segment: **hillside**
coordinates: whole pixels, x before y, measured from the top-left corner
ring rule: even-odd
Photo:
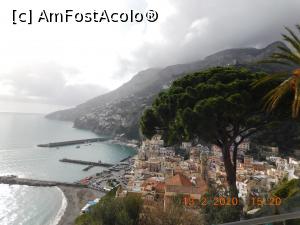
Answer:
[[[138,124],[141,114],[145,108],[151,104],[154,97],[162,90],[166,88],[177,78],[189,73],[206,69],[215,66],[225,66],[234,65],[247,67],[252,70],[261,70],[269,72],[287,69],[286,66],[274,65],[257,65],[256,62],[264,59],[277,50],[277,45],[284,45],[280,42],[275,42],[262,49],[251,48],[239,49],[231,49],[219,52],[205,58],[205,59],[187,64],[181,64],[169,66],[161,69],[157,68],[153,68],[139,72],[131,80],[115,90],[92,99],[73,108],[52,113],[45,117],[52,119],[73,121],[75,127],[90,130],[96,133],[111,136],[122,134],[129,138],[139,138],[139,133]]]

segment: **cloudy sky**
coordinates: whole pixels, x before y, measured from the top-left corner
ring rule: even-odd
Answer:
[[[87,1],[69,0],[49,0],[45,1],[37,0],[12,0],[0,2],[0,111],[6,111],[15,110],[9,108],[21,103],[23,110],[25,103],[43,104],[63,106],[72,106],[80,103],[90,98],[114,89],[123,84],[139,71],[151,67],[163,67],[174,64],[195,61],[217,51],[229,48],[246,47],[263,47],[273,41],[279,40],[284,26],[292,26],[300,21],[300,0],[167,0],[91,0]],[[22,11],[32,9],[35,17],[44,9],[48,12],[62,12],[68,9],[81,12],[90,12],[106,9],[111,12],[125,12],[131,9],[142,12],[152,9],[158,11],[159,17],[156,22],[128,23],[36,23],[30,26],[24,24],[12,25],[12,13],[14,9]]]

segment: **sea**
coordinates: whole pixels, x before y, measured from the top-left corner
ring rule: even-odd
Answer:
[[[77,181],[85,177],[102,171],[105,168],[95,167],[86,172],[82,170],[85,166],[59,162],[60,159],[65,158],[95,161],[99,160],[109,163],[115,163],[128,156],[135,154],[135,150],[125,146],[100,142],[89,145],[81,143],[80,147],[74,146],[75,145],[56,148],[45,148],[37,147],[37,145],[52,142],[100,137],[90,131],[73,128],[72,122],[57,121],[48,119],[42,114],[16,113],[5,112],[0,114],[0,176],[7,175],[16,175],[20,177],[47,180],[71,182]],[[57,187],[33,187],[13,185],[12,186],[0,184],[0,225],[56,225],[65,210],[67,202],[62,192]]]

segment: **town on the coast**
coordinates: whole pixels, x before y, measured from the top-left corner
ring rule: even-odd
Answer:
[[[214,145],[207,146],[200,144],[194,145],[190,142],[184,142],[179,146],[166,147],[160,135],[155,135],[151,140],[147,139],[143,140],[138,148],[138,141],[130,141],[129,145],[137,149],[137,154],[131,158],[126,159],[119,163],[93,176],[86,177],[79,182],[87,186],[100,191],[108,192],[115,188],[115,198],[121,198],[130,195],[135,195],[142,198],[145,206],[151,207],[156,204],[162,204],[165,209],[174,204],[174,197],[181,196],[180,202],[185,207],[192,209],[196,209],[200,207],[205,207],[211,204],[222,206],[227,204],[237,205],[240,200],[245,213],[252,214],[260,210],[260,208],[267,204],[281,205],[280,199],[274,198],[274,202],[265,202],[270,199],[270,194],[274,187],[284,180],[288,181],[300,178],[300,161],[292,157],[284,157],[280,156],[278,147],[262,146],[257,146],[264,149],[263,159],[257,160],[251,153],[252,144],[249,139],[244,140],[238,147],[236,175],[236,183],[239,199],[226,199],[226,193],[228,189],[222,151],[218,146]],[[208,203],[206,197],[209,189],[213,189],[217,191],[211,199],[212,203]],[[82,210],[82,213],[89,211],[90,207],[98,202],[98,198],[94,201],[90,201]],[[298,156],[300,151],[295,149],[294,156]]]

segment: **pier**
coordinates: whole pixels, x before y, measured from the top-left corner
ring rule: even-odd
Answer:
[[[125,158],[120,161],[120,162],[124,162],[132,157],[133,156],[129,156]]]
[[[91,166],[108,167],[114,166],[112,165],[114,164],[104,163],[100,161],[98,162],[94,162],[79,160],[77,160],[64,158],[64,159],[59,160],[60,162],[71,163],[75,164],[88,165],[89,167],[85,168],[86,170],[90,169],[90,165]]]
[[[94,165],[91,165],[87,166],[87,167],[83,169],[83,171],[87,171],[94,167]]]
[[[88,139],[73,140],[69,141],[55,142],[54,142],[46,144],[42,144],[36,145],[39,147],[56,147],[72,145],[80,144],[84,144],[96,142],[101,142],[109,140],[108,138],[92,138]]]
[[[84,188],[88,186],[86,185],[75,183],[69,183],[65,182],[49,181],[39,180],[23,178],[19,178],[16,176],[0,176],[0,184],[18,185],[22,185],[40,187],[49,187],[58,186],[77,187]]]
[[[100,161],[98,162],[94,162],[79,160],[69,159],[66,158],[59,160],[61,162],[77,164],[83,165],[87,165],[87,167],[83,168],[82,171],[87,171],[94,167],[98,166],[101,167],[113,167],[114,165],[115,164],[104,163]],[[133,156],[128,156],[120,161],[120,163],[124,162],[131,158]],[[113,171],[118,171],[113,168],[109,168]]]

